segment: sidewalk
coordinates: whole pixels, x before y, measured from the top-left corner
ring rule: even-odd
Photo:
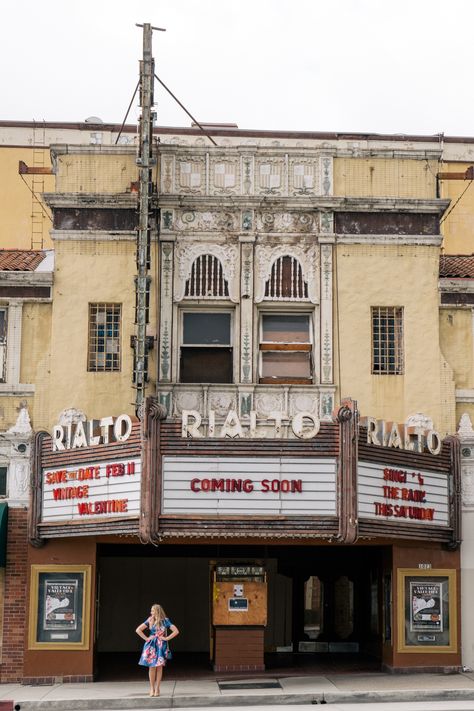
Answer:
[[[461,701],[474,700],[474,673],[393,675],[373,672],[365,674],[338,674],[272,678],[228,680],[166,681],[162,682],[162,695],[158,698],[149,698],[147,682],[102,682],[78,684],[57,684],[49,686],[24,686],[17,684],[0,684],[0,700],[11,700],[20,705],[21,711],[63,711],[171,708],[249,706],[255,705],[272,706],[287,704],[319,704],[323,698],[328,704],[342,703],[446,701],[451,700]]]

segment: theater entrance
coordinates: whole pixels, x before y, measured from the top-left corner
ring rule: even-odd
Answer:
[[[273,674],[311,674],[332,671],[366,671],[380,669],[383,643],[391,638],[391,548],[379,546],[249,546],[227,545],[162,545],[158,547],[137,545],[107,544],[98,546],[98,576],[95,662],[97,679],[143,679],[145,670],[137,666],[142,644],[134,630],[147,617],[151,604],[158,601],[181,632],[172,644],[174,658],[167,671],[167,678],[214,678],[213,662],[215,639],[213,621],[215,565],[257,566],[265,570],[267,623],[262,629],[265,669]]]

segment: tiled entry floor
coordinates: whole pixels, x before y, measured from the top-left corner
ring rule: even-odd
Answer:
[[[338,654],[265,654],[266,672],[271,677],[286,676],[296,676],[359,673],[375,672],[380,671],[380,661],[357,654]],[[243,672],[215,673],[211,667],[208,655],[196,653],[191,654],[175,653],[164,671],[164,679],[171,680],[194,679],[198,680],[238,678],[254,676],[263,677],[262,672]],[[135,653],[102,653],[98,655],[98,681],[140,681],[147,677],[147,668],[138,666],[139,652]]]

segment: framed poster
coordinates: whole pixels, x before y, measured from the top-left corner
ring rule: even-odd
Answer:
[[[29,633],[28,637],[30,649],[46,648],[51,649],[89,649],[91,565],[31,565]]]
[[[457,652],[456,575],[456,570],[439,570],[398,569],[398,652]]]

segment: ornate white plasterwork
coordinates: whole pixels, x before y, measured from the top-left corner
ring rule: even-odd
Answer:
[[[222,391],[209,393],[208,400],[209,409],[215,411],[217,415],[225,417],[229,410],[237,410],[237,394],[235,390],[233,391]]]
[[[28,436],[32,434],[32,429],[29,415],[27,407],[21,407],[19,413],[18,417],[15,424],[7,430],[8,434],[17,435],[24,435]]]
[[[277,212],[268,210],[268,211],[257,212],[256,217],[256,222],[257,230],[261,232],[289,233],[300,234],[317,233],[319,230],[319,217],[317,213],[294,211]]]
[[[194,155],[182,156],[177,160],[176,175],[176,188],[178,192],[190,194],[200,194],[206,192],[206,161],[205,157]]]
[[[308,297],[311,303],[319,303],[319,249],[318,245],[312,244],[308,245],[294,244],[282,244],[277,246],[269,245],[256,245],[255,252],[255,267],[256,277],[255,300],[256,303],[263,301],[265,293],[265,285],[270,276],[272,267],[275,261],[280,257],[289,256],[295,258],[300,264],[302,269],[304,281],[308,283]]]
[[[81,410],[77,408],[68,408],[61,411],[58,417],[58,424],[64,426],[76,424],[80,421],[85,422],[87,418],[86,414]]]
[[[472,438],[474,441],[474,431],[470,417],[468,413],[464,413],[460,419],[458,430],[458,434],[461,439]]]
[[[461,486],[462,484],[462,502],[464,506],[474,506],[474,466],[467,466],[463,464],[462,469]]]
[[[290,158],[290,167],[289,171],[290,177],[290,194],[301,195],[313,195],[319,193],[319,160],[314,157],[309,157],[296,156]]]
[[[240,191],[240,161],[239,157],[233,157],[218,156],[210,158],[210,193],[220,195],[238,194]]]
[[[239,223],[237,215],[229,211],[217,210],[212,211],[208,210],[201,211],[197,210],[188,209],[186,210],[175,210],[175,219],[173,223],[173,230],[179,232],[188,232],[237,231]]]
[[[416,427],[421,428],[427,430],[431,430],[434,428],[433,421],[431,418],[423,413],[416,413],[407,417],[405,423],[409,427]]]
[[[279,195],[286,194],[286,175],[287,171],[286,166],[285,159],[280,157],[268,156],[256,157],[255,166],[255,190],[256,194]]]
[[[190,278],[192,266],[196,258],[202,255],[209,254],[217,258],[221,263],[224,275],[229,287],[229,297],[232,302],[237,303],[239,299],[238,268],[239,249],[237,245],[196,242],[181,242],[177,244],[175,252],[176,270],[179,278],[176,281],[174,293],[174,300],[178,302],[182,301],[185,293],[186,281]]]
[[[283,392],[274,393],[275,392],[260,392],[254,395],[254,408],[256,411],[258,417],[268,417],[273,412],[283,412],[284,406],[284,396]]]

